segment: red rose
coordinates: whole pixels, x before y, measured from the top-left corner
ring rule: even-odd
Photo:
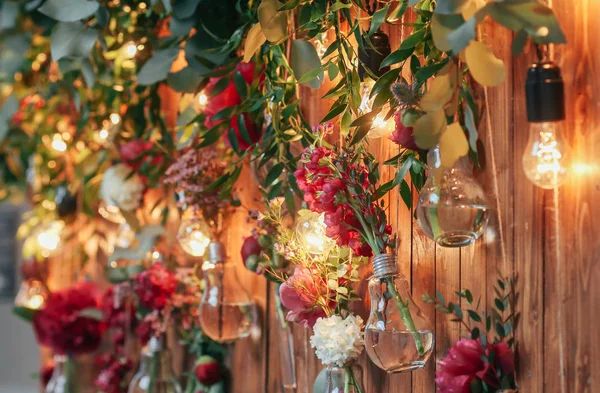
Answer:
[[[134,289],[141,307],[153,310],[161,310],[167,303],[175,292],[178,282],[175,274],[167,269],[161,264],[157,262],[141,273],[137,276],[134,282]]]
[[[135,321],[135,308],[133,304],[127,305],[126,299],[115,299],[115,287],[109,287],[105,292],[102,298],[102,309],[104,322],[111,327],[124,327],[127,323],[127,310],[129,307],[129,321],[133,324]]]
[[[39,343],[49,347],[57,354],[65,354],[74,355],[93,352],[100,344],[105,327],[101,321],[81,315],[82,310],[100,308],[100,303],[97,296],[98,290],[92,283],[83,283],[62,291],[52,293],[48,299],[43,309],[36,314],[33,320],[34,329]]]
[[[396,127],[392,134],[388,138],[395,143],[405,148],[413,150],[421,150],[417,145],[414,138],[413,131],[413,127],[409,127],[405,126],[402,122],[402,116],[401,111],[395,114],[394,120],[395,118]]]
[[[162,162],[163,158],[160,154],[152,154],[152,150],[154,149],[154,143],[150,141],[145,141],[141,139],[135,139],[121,145],[120,148],[120,156],[122,161],[133,170],[136,171],[140,168],[143,162],[148,162],[152,165],[158,165]]]
[[[222,379],[221,368],[219,363],[215,359],[210,356],[205,356],[200,357],[196,363],[195,375],[197,379],[202,385],[209,386],[213,385],[218,382]]]
[[[492,350],[495,354],[495,359],[498,364],[499,365],[503,375],[507,375],[511,374],[515,371],[514,356],[510,348],[507,343],[501,342],[492,346]]]

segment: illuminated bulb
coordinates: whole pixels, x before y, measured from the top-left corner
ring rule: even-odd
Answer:
[[[51,143],[52,148],[57,151],[61,152],[65,152],[67,148],[67,145],[60,134],[56,133],[58,134],[54,134],[53,139]]]
[[[326,235],[326,226],[324,220],[324,214],[320,214],[308,211],[302,211],[296,225],[296,237],[298,244],[304,248],[308,253],[316,256],[325,255],[335,247],[335,241]]]
[[[196,216],[184,213],[177,235],[178,242],[185,252],[193,256],[199,257],[204,255],[210,242],[210,229],[207,224],[201,216]]]
[[[116,203],[102,203],[98,209],[98,213],[105,219],[110,222],[120,224],[125,222],[125,219],[121,213]]]
[[[107,139],[109,134],[107,129],[101,129],[98,134],[98,135],[101,140],[105,140]]]
[[[564,91],[564,85],[560,70],[554,63],[547,61],[542,61],[532,65],[528,71],[526,81],[526,100],[527,118],[530,123],[530,131],[529,140],[524,152],[522,161],[524,172],[528,179],[540,188],[551,189],[562,185],[567,178],[570,165],[568,147],[561,139],[562,125],[565,118]]]
[[[370,94],[374,85],[374,80],[368,79],[361,83],[361,102],[359,108],[363,114],[371,112],[373,108],[374,98],[370,98]]]
[[[200,92],[197,97],[198,104],[199,104],[202,109],[208,102],[208,98],[207,96],[204,92]]]
[[[563,184],[567,178],[568,172],[568,150],[565,144],[560,139],[559,132],[561,123],[555,122],[542,123],[531,123],[530,130],[530,137],[523,156],[523,166],[525,174],[529,180],[539,187],[546,189],[551,189],[559,186]]]
[[[48,291],[41,281],[37,280],[30,280],[32,279],[23,281],[15,299],[15,306],[20,307],[37,310],[42,308],[48,296]]]
[[[35,235],[36,240],[41,252],[41,253],[45,258],[55,253],[58,249],[61,243],[61,233],[64,227],[64,221],[53,221],[39,228]]]
[[[137,52],[137,48],[136,44],[131,41],[129,41],[121,48],[121,52],[126,59],[130,59],[134,58]]]
[[[385,117],[389,114],[389,105],[385,105],[382,110],[375,118],[373,121],[371,129],[368,135],[371,138],[378,138],[385,137],[391,135],[394,131],[396,126],[393,114],[386,121]]]
[[[121,121],[121,116],[117,113],[111,113],[109,117],[111,122],[115,125],[119,124]]]

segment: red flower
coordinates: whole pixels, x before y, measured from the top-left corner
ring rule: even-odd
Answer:
[[[461,339],[450,349],[448,355],[439,362],[440,367],[436,373],[436,377],[435,381],[438,386],[438,393],[470,393],[470,382],[477,378],[485,382],[488,386],[495,387],[500,387],[499,377],[495,365],[497,364],[505,376],[514,372],[514,362],[512,353],[509,347],[506,343],[500,343],[492,345],[491,348],[495,355],[495,363],[491,364],[483,360],[490,357],[490,347],[484,350],[480,341],[471,339]]]
[[[109,287],[105,292],[102,298],[102,309],[104,322],[111,327],[125,327],[127,323],[127,308],[129,308],[129,320],[131,323],[135,323],[135,308],[133,304],[126,305],[126,299],[115,299],[115,287]]]
[[[148,321],[142,321],[142,322],[138,324],[135,330],[135,332],[139,339],[142,345],[146,345],[152,336],[153,334],[152,322]]]
[[[157,262],[152,265],[146,270],[138,275],[134,282],[134,290],[138,298],[139,303],[141,307],[153,310],[161,310],[167,303],[175,292],[178,282],[175,275],[161,264]]]
[[[57,354],[65,354],[74,355],[92,352],[97,349],[101,341],[105,326],[102,322],[80,315],[83,310],[101,307],[97,295],[97,289],[92,283],[82,283],[65,290],[53,293],[49,298],[44,308],[36,314],[33,320],[34,329],[39,343],[49,347]]]
[[[211,386],[218,382],[222,379],[221,368],[219,363],[215,359],[210,356],[205,355],[200,357],[196,363],[195,374],[198,381],[203,385],[207,386]]]
[[[395,118],[396,127],[392,134],[388,138],[395,143],[405,148],[413,150],[421,150],[417,145],[414,138],[413,132],[413,127],[409,127],[405,126],[402,122],[402,116],[401,111],[395,114],[394,120]]]
[[[225,119],[217,120],[212,120],[212,117],[223,109],[241,104],[242,100],[235,86],[233,76],[235,72],[239,72],[242,76],[247,84],[251,84],[257,76],[255,63],[242,63],[238,64],[230,75],[210,78],[209,82],[205,90],[208,97],[210,97],[203,111],[206,116],[205,125],[207,128],[211,128],[225,121]],[[258,141],[260,137],[260,131],[252,120],[248,113],[243,113],[245,123],[251,142],[254,143]],[[234,130],[237,136],[239,146],[241,150],[246,150],[250,145],[242,137],[237,124],[237,115],[229,120],[229,124]],[[211,97],[211,92],[215,87],[223,78],[228,78],[230,83],[218,94]],[[264,72],[261,69],[258,73],[259,83],[265,80]]]
[[[135,139],[120,145],[120,156],[122,161],[133,170],[136,171],[141,167],[142,163],[147,161],[152,165],[158,165],[162,162],[163,158],[160,154],[150,154],[154,147],[154,143],[150,141],[145,141],[141,139]]]
[[[261,134],[255,123],[251,121],[249,113],[244,113],[243,116],[245,125],[250,141],[254,144],[260,140]],[[236,135],[237,139],[238,145],[241,151],[244,151],[250,148],[250,144],[244,138],[239,128],[238,122],[238,118],[236,116],[230,120],[230,125],[233,129]]]
[[[291,322],[301,323],[312,328],[319,317],[326,317],[326,314],[322,307],[317,304],[318,298],[329,296],[329,290],[325,282],[315,282],[315,277],[303,267],[296,267],[292,276],[280,286],[279,292],[282,304],[289,310],[286,319]]]

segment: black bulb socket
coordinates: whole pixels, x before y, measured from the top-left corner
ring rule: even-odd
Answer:
[[[367,37],[363,37],[363,44],[362,49],[359,50],[359,56],[360,62],[358,71],[361,81],[364,81],[365,77],[369,77],[373,75],[376,77],[380,77],[390,70],[390,66],[381,68],[382,61],[391,54],[391,48],[389,38],[386,34],[380,31],[378,31],[369,37],[372,46],[366,42]],[[369,73],[364,69],[368,67]]]
[[[560,68],[550,61],[543,61],[534,64],[530,67],[527,73],[526,86],[526,97],[527,117],[529,122],[553,122],[560,121],[565,119],[565,102],[564,83],[561,74]]]

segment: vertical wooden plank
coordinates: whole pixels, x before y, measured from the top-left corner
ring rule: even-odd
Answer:
[[[550,54],[561,68],[566,88],[566,119],[562,130],[563,136],[571,147],[573,164],[569,181],[561,188],[546,193],[546,278],[545,339],[546,345],[545,382],[547,387],[559,392],[592,392],[592,380],[600,377],[600,368],[596,359],[600,346],[598,335],[585,332],[597,331],[596,324],[600,293],[592,278],[600,276],[600,241],[597,234],[600,227],[593,212],[600,207],[600,160],[598,156],[600,149],[600,115],[597,110],[600,105],[599,83],[600,69],[600,49],[593,42],[598,30],[597,21],[600,16],[600,2],[587,0],[580,0],[570,3],[554,1],[553,5],[566,35],[569,45],[552,47]]]
[[[460,248],[447,248],[436,245],[435,256],[435,263],[436,273],[435,277],[436,289],[444,295],[446,302],[458,303],[460,298],[454,293],[460,289]],[[441,359],[447,355],[448,350],[460,337],[460,326],[456,322],[452,322],[453,316],[438,313],[436,317],[436,359]]]

